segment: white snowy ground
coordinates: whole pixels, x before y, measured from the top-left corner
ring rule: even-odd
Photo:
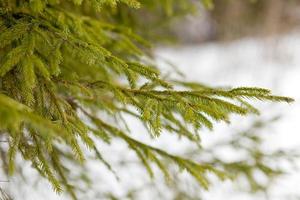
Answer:
[[[182,72],[187,75],[187,80],[198,81],[212,85],[229,86],[254,86],[263,87],[271,89],[275,94],[293,97],[296,101],[291,105],[276,105],[270,104],[259,106],[264,111],[261,118],[267,118],[273,115],[282,114],[282,119],[275,123],[272,128],[272,132],[268,138],[267,146],[271,149],[278,148],[286,149],[293,148],[300,150],[300,91],[300,32],[293,32],[283,37],[268,39],[245,39],[225,44],[209,44],[198,46],[192,46],[175,49],[160,49],[157,54],[164,58],[169,60],[176,64]],[[295,171],[290,174],[279,181],[275,185],[271,190],[274,195],[273,199],[285,199],[289,198],[294,199],[291,195],[300,194],[300,172]],[[233,185],[227,182],[218,184],[208,192],[204,193],[204,200],[220,200],[224,199],[237,200],[254,199],[236,192],[232,192]],[[213,133],[214,138],[224,134],[224,128],[221,124]],[[243,124],[246,119],[238,118],[231,121],[233,125]],[[210,137],[201,139],[205,142]],[[263,196],[255,199],[265,199]]]
[[[280,148],[290,148],[294,147],[300,150],[300,57],[300,32],[294,32],[283,37],[270,39],[245,39],[225,44],[213,43],[209,43],[204,45],[173,48],[162,48],[157,50],[157,55],[174,63],[181,71],[185,73],[187,80],[196,81],[216,86],[256,86],[270,88],[275,94],[289,96],[295,98],[296,102],[291,105],[284,104],[276,105],[268,103],[259,103],[258,106],[264,111],[261,118],[269,118],[277,114],[282,114],[283,118],[273,124],[270,129],[270,135],[266,147],[271,149]],[[122,194],[128,184],[125,180],[132,179],[130,184],[141,185],[143,181],[138,178],[147,175],[142,171],[138,171],[127,169],[129,171],[125,175],[121,177],[121,184],[111,180],[112,176],[105,174],[98,174],[99,169],[106,171],[104,167],[91,165],[88,170],[95,171],[95,177],[99,177],[99,185],[95,185],[95,189],[115,190],[117,194]],[[285,199],[294,194],[300,194],[300,172],[295,171],[275,183],[272,192],[275,196],[270,199],[276,199],[280,200]],[[204,200],[249,200],[254,198],[241,193],[232,191],[235,187],[230,181],[222,183],[216,183],[214,187],[208,192],[203,193]],[[37,186],[37,190],[32,191],[30,187],[25,187],[20,191],[13,191],[16,195],[16,200],[25,200],[24,197],[29,200],[48,200],[68,199],[68,198],[55,195],[50,189],[49,184],[45,183]],[[209,145],[209,141],[226,134],[229,130],[226,124],[217,124],[214,132],[209,134],[203,133],[202,138],[204,145]],[[176,146],[168,142],[170,141],[167,137],[156,143],[151,141],[154,145],[166,147],[175,153],[179,152],[186,146],[176,144]],[[230,126],[237,127],[247,124],[254,117],[246,118],[234,117]],[[140,127],[134,126],[133,130],[141,135],[146,132]],[[143,200],[152,200],[150,196],[144,195]],[[107,155],[109,149],[101,149],[104,151],[103,155]],[[258,196],[254,199],[267,199],[262,196]],[[170,68],[162,68],[167,72],[171,70]],[[110,152],[113,161],[115,153]],[[30,172],[29,166],[24,168]],[[117,145],[117,149],[123,149]],[[138,139],[141,136],[135,135]]]

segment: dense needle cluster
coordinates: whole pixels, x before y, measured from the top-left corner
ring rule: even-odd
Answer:
[[[61,160],[67,158],[83,164],[85,159],[82,144],[99,156],[99,162],[104,162],[94,140],[102,140],[108,143],[115,139],[121,139],[135,152],[151,176],[153,176],[152,163],[160,169],[168,180],[172,178],[163,160],[168,159],[195,178],[202,188],[209,188],[209,182],[206,176],[209,171],[223,180],[227,175],[213,166],[180,157],[148,145],[131,137],[117,122],[123,123],[123,114],[132,115],[144,123],[152,137],[159,137],[163,129],[200,145],[199,130],[205,127],[212,130],[214,122],[222,121],[229,122],[231,114],[246,115],[252,113],[258,114],[258,110],[250,104],[251,100],[283,102],[292,102],[290,98],[271,95],[271,91],[261,88],[243,87],[227,89],[207,87],[201,84],[167,80],[162,77],[151,56],[151,43],[133,32],[129,25],[134,22],[128,13],[137,12],[136,8],[142,7],[153,11],[162,10],[169,15],[182,4],[191,6],[191,2],[185,0],[178,3],[172,0],[153,3],[146,0],[0,0],[0,136],[10,142],[3,161],[7,174],[14,175],[16,153],[21,155],[45,178],[52,184],[54,190],[58,192],[65,190],[76,200],[76,186],[71,186],[68,181],[68,169]],[[203,5],[212,8],[212,1],[204,0]]]

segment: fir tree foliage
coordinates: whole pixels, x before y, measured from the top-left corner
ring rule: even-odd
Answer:
[[[206,189],[210,186],[206,173],[211,173],[223,180],[227,177],[225,172],[221,171],[210,165],[202,164],[151,146],[133,138],[117,123],[111,123],[111,120],[103,117],[107,115],[118,122],[122,121],[123,114],[132,115],[144,123],[153,138],[159,137],[163,130],[167,130],[200,146],[199,129],[204,128],[213,129],[213,123],[220,121],[230,122],[230,114],[246,115],[251,113],[258,114],[258,110],[251,105],[252,100],[283,102],[293,102],[291,98],[272,95],[269,90],[253,87],[243,87],[228,89],[207,87],[202,84],[165,80],[151,58],[151,43],[133,32],[124,19],[122,12],[135,12],[140,7],[154,11],[159,8],[169,15],[178,10],[182,4],[191,5],[190,1],[182,1],[178,4],[172,0],[165,0],[160,3],[144,0],[23,0],[0,0],[0,135],[9,141],[9,147],[6,155],[7,173],[13,176],[15,169],[15,159],[17,154],[22,155],[23,159],[29,161],[42,177],[48,180],[56,192],[66,191],[76,200],[76,187],[68,182],[68,170],[61,160],[66,158],[67,152],[72,151],[73,155],[67,158],[83,164],[85,160],[82,143],[88,149],[98,155],[99,161],[112,168],[102,157],[95,144],[95,140],[102,140],[107,143],[114,139],[119,139],[128,144],[129,149],[134,150],[151,177],[153,177],[152,164],[157,165],[168,181],[172,178],[163,160],[169,160],[195,178],[201,187]],[[201,4],[212,9],[212,1],[202,0]],[[184,89],[173,89],[179,86]]]

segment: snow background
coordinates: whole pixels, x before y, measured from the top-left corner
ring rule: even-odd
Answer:
[[[275,94],[293,97],[296,101],[292,105],[283,104],[261,103],[257,104],[262,111],[262,118],[268,118],[279,114],[283,117],[267,129],[270,133],[266,147],[272,149],[280,148],[284,149],[297,148],[300,152],[300,125],[299,121],[300,117],[300,33],[295,31],[286,35],[274,38],[268,38],[260,39],[248,38],[226,43],[206,43],[200,45],[157,49],[156,53],[161,60],[167,60],[175,64],[186,76],[186,80],[200,82],[214,86],[253,86],[269,88]],[[90,162],[87,170],[94,175],[98,183],[93,189],[112,191],[122,196],[128,185],[142,186],[146,174],[144,170],[128,167],[121,177],[121,181],[117,182],[111,173],[104,167]],[[8,188],[14,195],[16,200],[51,200],[68,199],[68,197],[56,195],[47,182],[38,183],[33,191],[30,185],[35,183],[30,179],[28,185],[14,190],[14,186],[18,181],[13,179],[8,183],[0,183],[1,187]],[[292,195],[300,195],[300,171],[290,171],[290,173],[275,183],[271,191],[274,196],[270,199],[296,199]],[[234,183],[227,182],[218,182],[207,192],[203,192],[203,200],[221,200],[225,199],[236,200],[249,200],[255,198],[236,191]],[[203,131],[202,138],[203,146],[210,145],[210,141],[224,137],[229,132],[250,123],[255,117],[233,117],[231,125],[223,124],[216,124],[213,132]],[[159,141],[148,141],[152,144],[167,149],[173,153],[181,152],[187,145],[184,141],[180,144],[168,136],[163,136]],[[125,145],[115,143],[113,149],[105,147],[100,147],[100,151],[107,157],[111,157],[109,161],[118,162],[118,156],[134,157],[134,152],[123,152]],[[144,139],[145,131],[141,126],[136,124],[132,119],[128,119],[136,138]],[[31,177],[35,177],[36,173],[31,170],[29,165],[24,165],[24,171]],[[171,69],[162,62],[162,68],[165,73],[171,73]],[[146,191],[140,199],[144,200],[153,199]],[[266,199],[264,195],[258,194],[255,199]],[[225,156],[228,152],[223,152]]]
[[[187,75],[188,80],[197,81],[217,86],[252,86],[263,87],[271,89],[274,94],[293,97],[296,101],[291,105],[257,104],[262,111],[262,118],[278,114],[282,114],[282,119],[274,123],[270,137],[267,138],[267,146],[270,150],[278,148],[283,149],[295,148],[299,150],[300,138],[299,133],[300,127],[299,123],[300,115],[300,55],[300,36],[298,31],[280,37],[272,38],[258,39],[250,38],[223,44],[217,43],[210,43],[199,46],[191,46],[175,49],[162,49],[157,53],[164,58],[168,59],[180,66],[180,70]],[[299,199],[295,194],[300,194],[300,175],[299,171],[293,171],[275,184],[271,191],[274,196],[270,199],[285,199],[289,198],[294,199]],[[232,190],[234,184],[226,182],[215,185],[210,191],[204,194],[204,199],[223,200],[221,199],[240,200],[253,199],[254,196],[250,197]],[[237,117],[232,120],[231,126],[243,125],[246,121],[249,123],[251,117],[247,119]],[[218,136],[226,134],[226,128],[219,124],[212,135]],[[202,138],[203,142],[212,139],[210,138]],[[258,197],[254,199],[266,199],[264,196]]]

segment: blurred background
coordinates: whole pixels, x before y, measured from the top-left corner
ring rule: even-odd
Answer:
[[[298,157],[300,150],[300,102],[300,0],[259,0],[255,1],[237,0],[216,0],[214,9],[210,10],[203,9],[200,4],[193,5],[193,12],[183,17],[180,12],[174,12],[179,16],[166,24],[159,24],[155,17],[142,9],[138,14],[142,16],[142,22],[136,22],[136,32],[147,29],[145,36],[160,35],[160,39],[153,55],[163,72],[171,79],[182,79],[207,84],[211,86],[253,86],[269,88],[275,94],[293,97],[296,101],[290,105],[282,104],[260,103],[256,106],[262,110],[261,116],[251,116],[244,118],[234,116],[231,124],[216,124],[214,131],[203,130],[201,134],[204,150],[200,152],[191,147],[187,141],[178,142],[178,138],[165,134],[158,140],[153,140],[145,136],[147,131],[133,119],[127,117],[132,134],[137,138],[146,140],[152,145],[161,147],[173,153],[187,156],[196,160],[209,162],[218,165],[221,161],[228,164],[223,167],[228,170],[237,171],[237,180],[220,182],[212,177],[213,187],[208,191],[202,191],[197,186],[185,173],[177,175],[174,169],[174,175],[179,181],[166,187],[161,173],[157,172],[155,180],[151,180],[137,161],[133,153],[124,152],[126,146],[117,142],[111,147],[100,144],[100,149],[105,157],[119,173],[117,177],[104,166],[95,165],[91,159],[85,170],[92,174],[94,183],[87,190],[82,189],[86,199],[141,199],[145,200],[160,199],[166,200],[177,199],[232,200],[269,199],[273,200],[300,199],[300,173],[297,167],[300,163]],[[3,188],[7,188],[16,199],[24,199],[27,195],[29,200],[42,199],[68,199],[68,197],[56,196],[46,182],[34,180],[36,175],[31,172],[30,166],[23,165],[22,170],[28,176],[26,180],[28,185],[21,184],[18,179],[10,180],[12,187],[7,186],[5,182],[0,183]],[[32,192],[32,184],[36,189],[35,195]],[[80,170],[74,168],[74,175]],[[90,188],[93,192],[89,195]]]

